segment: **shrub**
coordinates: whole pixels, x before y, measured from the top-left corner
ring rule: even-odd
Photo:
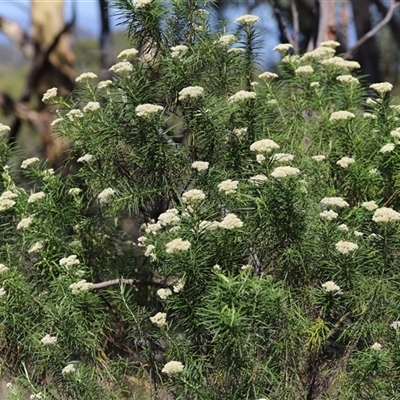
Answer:
[[[153,399],[168,393],[176,399],[296,399],[328,397],[342,399],[394,398],[400,394],[394,382],[399,380],[399,215],[400,138],[399,108],[390,96],[391,85],[383,82],[366,89],[355,62],[342,60],[331,47],[322,46],[302,56],[289,54],[290,45],[277,46],[283,57],[276,72],[255,72],[260,49],[256,17],[239,17],[235,36],[211,32],[208,14],[196,1],[171,1],[170,7],[159,1],[118,1],[116,5],[128,26],[128,34],[142,49],[141,57],[134,48],[122,53],[112,81],[83,80],[79,90],[66,100],[51,91],[45,100],[59,105],[54,126],[70,142],[79,166],[78,174],[65,176],[46,167],[46,161],[29,159],[14,173],[6,164],[10,150],[1,142],[0,253],[0,287],[1,355],[3,371],[32,393],[31,398],[56,399],[122,399],[133,394],[135,384],[150,382]],[[33,183],[28,191],[19,186],[16,173],[22,173]],[[10,385],[10,399],[19,395]]]

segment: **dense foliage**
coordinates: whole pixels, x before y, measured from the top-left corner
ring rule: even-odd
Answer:
[[[277,46],[283,57],[276,73],[256,71],[260,45],[256,17],[248,15],[236,19],[237,31],[228,36],[223,25],[217,34],[210,29],[208,13],[195,1],[173,0],[168,8],[159,0],[119,0],[116,5],[132,39],[143,50],[128,49],[120,54],[113,80],[96,83],[96,75],[89,72],[77,77],[80,87],[68,100],[57,96],[57,89],[48,90],[43,101],[59,105],[53,125],[71,144],[72,157],[80,167],[76,174],[67,175],[47,168],[46,162],[35,158],[25,160],[16,172],[6,166],[10,150],[0,141],[0,263],[0,329],[2,373],[9,379],[9,399],[22,398],[21,390],[28,389],[32,399],[89,399],[159,398],[217,400],[270,399],[392,399],[399,396],[400,360],[399,261],[400,205],[397,197],[400,181],[400,111],[390,96],[391,85],[385,81],[366,88],[357,72],[359,65],[335,55],[336,42],[327,42],[301,57],[290,53],[290,45]],[[24,190],[18,182],[21,173],[32,183]]]

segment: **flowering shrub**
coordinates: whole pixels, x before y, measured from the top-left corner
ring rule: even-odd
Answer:
[[[275,72],[255,70],[259,50],[258,17],[246,15],[237,19],[235,35],[211,31],[208,14],[195,2],[172,1],[170,7],[157,0],[117,0],[116,5],[128,24],[128,34],[142,51],[131,48],[121,53],[112,80],[97,82],[94,72],[78,76],[79,88],[71,99],[58,98],[56,89],[48,91],[43,100],[59,106],[53,125],[58,134],[68,139],[79,172],[66,176],[47,168],[45,159],[27,158],[17,171],[7,166],[10,148],[0,139],[0,279],[1,363],[9,381],[9,399],[18,398],[19,389],[29,391],[31,398],[53,399],[120,400],[138,396],[141,384],[143,398],[204,399],[379,399],[400,397],[396,382],[400,379],[399,292],[400,197],[400,122],[399,109],[390,95],[391,85],[385,82],[366,87],[357,62],[344,60],[336,54],[333,40],[302,56],[289,54],[291,46],[283,43],[274,49],[284,57]],[[22,174],[33,184],[25,191],[17,178]],[[0,125],[2,138],[10,129]]]

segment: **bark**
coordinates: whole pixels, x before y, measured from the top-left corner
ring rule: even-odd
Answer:
[[[55,38],[64,27],[64,14],[63,10],[64,4],[64,0],[54,0],[49,2],[41,0],[31,0],[31,9],[32,31],[31,37],[35,44],[37,53],[39,53],[41,48],[50,46],[53,42]],[[69,37],[66,33],[60,39],[55,49],[49,57],[50,63],[66,75],[73,76],[74,72],[72,68],[75,62],[75,57],[70,45]]]
[[[113,54],[111,34],[109,18],[109,10],[107,4],[107,0],[99,0],[100,14],[101,22],[100,45],[100,61],[101,75],[101,79],[108,79],[111,75],[109,69],[113,63]]]
[[[382,79],[381,73],[379,67],[379,49],[375,37],[370,37],[354,54],[354,59],[360,63],[364,74],[368,75],[368,81],[371,83],[376,82],[380,82]],[[353,11],[355,25],[356,27],[357,37],[360,38],[370,31],[372,30],[371,17],[369,7],[372,1],[368,0],[361,2],[358,0],[351,0]]]
[[[322,41],[333,40],[337,40],[336,30],[337,31],[336,25],[335,10],[335,6],[336,6],[334,1],[320,1],[319,7],[320,11],[319,20],[319,26],[317,40],[317,47]]]

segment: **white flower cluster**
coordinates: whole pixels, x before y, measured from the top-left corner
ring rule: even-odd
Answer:
[[[162,288],[157,291],[157,293],[158,297],[163,300],[165,300],[172,295],[172,291],[169,289]]]
[[[232,43],[236,42],[237,38],[233,35],[228,34],[220,37],[216,42],[216,43],[221,45],[223,46],[227,46],[231,44]]]
[[[379,150],[381,152],[379,153],[383,153],[392,152],[394,150],[395,146],[393,143],[389,143],[385,145]]]
[[[340,110],[342,111],[337,111],[332,113],[330,117],[330,121],[341,120],[346,120],[351,119],[355,117],[355,114],[348,111]]]
[[[372,211],[378,208],[378,206],[375,201],[367,201],[369,202],[364,202],[362,203],[362,207],[369,211]]]
[[[257,95],[256,94],[255,92],[254,92],[242,90],[229,97],[228,101],[231,103],[235,102],[239,102],[244,101],[255,99]]]
[[[178,293],[182,291],[185,285],[185,281],[182,279],[178,279],[174,282],[173,287],[173,291],[176,293]]]
[[[188,241],[181,238],[177,238],[165,244],[167,254],[171,254],[179,252],[186,251],[191,247],[191,243]]]
[[[179,93],[179,100],[181,101],[185,100],[189,98],[196,98],[202,95],[205,89],[199,86],[188,86],[190,87],[183,88]]]
[[[259,186],[266,182],[269,179],[263,174],[259,174],[249,178],[249,183],[253,184],[254,185]]]
[[[73,295],[83,292],[88,291],[92,288],[93,284],[94,283],[88,282],[85,280],[81,280],[77,282],[70,285],[69,287]]]
[[[308,65],[304,65],[306,66],[301,66],[296,69],[295,72],[296,75],[302,77],[306,77],[311,75],[314,71],[314,69],[310,66]]]
[[[325,66],[326,67],[331,67],[339,69],[344,69],[349,70],[360,69],[361,67],[359,63],[355,61],[344,60],[343,58],[339,57],[334,57],[321,61],[321,65]]]
[[[112,81],[110,80],[102,80],[104,81],[100,81],[97,86],[97,89],[101,90],[106,89],[112,84]]]
[[[250,150],[262,154],[268,153],[276,149],[280,149],[280,146],[272,140],[268,139],[263,139],[253,143],[250,147]]]
[[[85,72],[78,76],[75,80],[75,82],[79,83],[88,82],[97,78],[97,76],[95,73],[91,72]]]
[[[45,193],[41,191],[42,192],[33,193],[30,195],[27,201],[29,202],[27,203],[33,203],[39,200],[44,198],[46,195]]]
[[[29,158],[23,161],[20,167],[22,169],[26,169],[30,166],[40,161],[39,158],[35,157],[31,158]]]
[[[370,88],[376,91],[380,96],[384,96],[386,93],[391,91],[393,87],[393,86],[391,83],[387,82],[380,82],[382,83],[377,83],[370,85]]]
[[[239,182],[238,181],[234,181],[230,179],[228,179],[218,184],[218,188],[220,192],[224,192],[226,195],[231,194],[236,192],[238,187]]]
[[[351,85],[355,84],[359,84],[360,83],[358,79],[349,74],[345,74],[347,75],[341,75],[336,78],[336,80],[342,83]]]
[[[288,166],[284,166],[282,167],[278,167],[273,170],[271,174],[271,176],[272,176],[277,179],[284,178],[288,176],[298,175],[300,172],[301,171],[297,168],[292,167]]]
[[[147,233],[151,233],[154,235],[156,235],[158,231],[162,229],[162,226],[160,222],[154,223],[154,220],[150,221],[152,222],[142,224],[141,229],[142,229]]]
[[[348,203],[340,197],[325,197],[327,198],[323,198],[320,202],[321,205],[327,207],[338,207],[340,208],[349,207],[349,203]]]
[[[1,196],[0,197],[0,212],[11,208],[17,203],[13,200],[12,199],[18,196],[18,194],[8,190],[4,192],[3,192]]]
[[[381,351],[382,349],[382,345],[380,343],[376,342],[370,347],[370,348],[375,351]]]
[[[71,122],[78,118],[82,118],[83,116],[83,114],[81,110],[77,109],[73,109],[66,114],[66,115]]]
[[[343,254],[347,254],[356,250],[357,248],[358,250],[358,245],[355,243],[347,241],[340,241],[334,245],[337,251]]]
[[[220,223],[217,221],[210,221],[204,220],[200,222],[199,227],[199,232],[203,232],[209,230],[215,230],[219,228],[220,227]]]
[[[71,195],[75,196],[81,193],[82,191],[82,189],[78,188],[72,188],[68,190],[68,193]]]
[[[98,102],[88,102],[83,109],[83,112],[94,112],[100,109],[100,103]]]
[[[400,321],[393,321],[390,325],[393,329],[398,330],[400,327]]]
[[[142,105],[138,105],[135,109],[136,115],[140,117],[147,117],[152,116],[152,115],[163,111],[165,109],[161,106],[152,104],[140,104]]]
[[[133,59],[139,52],[138,50],[134,48],[129,48],[131,49],[126,49],[120,52],[116,59],[126,61]]]
[[[29,398],[31,400],[42,400],[43,398],[42,394],[41,393],[40,391],[39,393],[35,394],[31,394]]]
[[[324,289],[325,287],[326,292],[340,291],[342,289],[333,281],[327,281],[321,285]]]
[[[243,222],[234,214],[232,213],[228,213],[219,224],[219,227],[224,229],[231,230],[237,228],[239,228],[243,226]]]
[[[206,196],[205,195],[203,191],[198,189],[192,189],[182,194],[182,200],[184,204],[194,205],[204,200]]]
[[[29,255],[31,253],[35,253],[41,250],[42,250],[43,246],[43,242],[37,241],[39,242],[35,242],[29,249],[28,251]]]
[[[277,51],[283,54],[285,54],[288,50],[293,48],[293,45],[289,43],[282,43],[280,44],[279,44],[273,48],[273,51]]]
[[[179,373],[183,371],[184,367],[184,366],[181,362],[177,361],[171,361],[164,365],[162,372],[168,375],[171,375]]]
[[[53,345],[57,342],[57,338],[56,336],[52,336],[48,334],[46,334],[40,341],[44,347],[45,346],[49,345]]]
[[[33,221],[33,217],[22,218],[21,220],[18,224],[16,229],[18,230],[28,228],[30,226]]]
[[[9,132],[10,132],[11,128],[8,126],[0,123],[0,137]]]
[[[265,72],[264,72],[259,75],[258,76],[259,79],[270,80],[277,78],[278,78],[278,75],[276,73],[272,73],[272,72],[267,71]]]
[[[154,260],[156,260],[156,254],[154,253],[155,247],[154,245],[150,244],[146,246],[145,254],[144,252],[145,257],[150,257]]]
[[[74,364],[68,364],[67,366],[63,368],[62,373],[62,375],[64,375],[72,373],[76,371]]]
[[[329,221],[330,221],[337,218],[338,217],[338,213],[337,213],[332,210],[325,210],[319,214],[321,218],[325,219]]]
[[[179,213],[177,209],[173,208],[174,209],[170,209],[163,213],[159,215],[158,219],[158,223],[160,226],[161,230],[161,226],[175,225],[179,223],[180,221],[178,214]],[[148,223],[144,231],[148,232],[146,228],[151,230],[149,231],[155,231],[160,230],[155,227],[150,227]],[[156,225],[158,224],[154,224],[152,225]]]
[[[48,89],[44,94],[42,98],[42,102],[45,103],[50,103],[57,95],[57,91],[59,90],[55,87]]]
[[[115,190],[111,188],[106,188],[98,195],[98,199],[101,204],[105,204],[109,202],[111,198],[115,193]]]
[[[151,317],[150,318],[151,322],[156,325],[160,327],[162,327],[166,325],[166,318],[167,314],[166,313],[158,312],[158,313]]]
[[[393,137],[397,139],[400,139],[400,128],[396,128],[396,129],[391,131],[390,134]]]
[[[75,265],[79,265],[80,263],[79,258],[78,260],[77,255],[70,255],[70,256],[62,258],[59,261],[59,265],[61,266],[70,267]]]
[[[336,41],[332,40],[328,40],[320,43],[320,47],[329,47],[334,49],[340,46],[340,43]]]
[[[373,114],[366,112],[363,113],[363,118],[376,119],[377,119],[377,116]]]
[[[270,157],[270,160],[273,162],[278,162],[283,163],[292,161],[294,159],[294,155],[290,154],[282,153],[277,153]]]
[[[200,172],[200,171],[207,170],[209,167],[209,162],[200,161],[196,161],[192,163],[191,167],[194,169],[195,169]]]
[[[312,156],[311,158],[316,161],[319,162],[320,162],[326,159],[326,156],[322,155],[314,155],[316,156]]]
[[[301,57],[301,61],[307,61],[305,62],[312,61],[321,61],[321,60],[325,61],[326,59],[330,59],[334,56],[335,52],[335,50],[329,47],[322,46],[324,47],[319,47],[311,51],[306,53]]]
[[[93,158],[93,155],[89,154],[85,154],[85,155],[79,158],[78,158],[77,162],[83,163],[88,162]]]
[[[128,74],[133,71],[133,65],[128,61],[123,61],[116,64],[109,68],[109,71],[113,72],[117,74],[122,75]]]
[[[0,287],[0,297],[4,297],[6,294],[7,293],[3,287]]]
[[[400,213],[390,208],[384,207],[383,207],[376,209],[376,210],[372,218],[373,221],[377,223],[388,223],[398,221],[400,220]]]
[[[348,157],[342,157],[341,159],[336,162],[336,164],[343,168],[347,168],[347,167],[355,162],[356,161],[352,158]]]
[[[247,25],[251,25],[259,21],[260,19],[259,17],[254,15],[248,14],[247,14],[240,17],[236,18],[235,22],[239,24]]]
[[[179,58],[180,57],[185,53],[187,52],[188,48],[188,46],[184,45],[178,45],[170,48],[171,52],[171,57],[175,58]]]
[[[57,118],[52,121],[50,125],[53,127],[59,124],[64,121],[64,119],[60,117],[61,118]]]

